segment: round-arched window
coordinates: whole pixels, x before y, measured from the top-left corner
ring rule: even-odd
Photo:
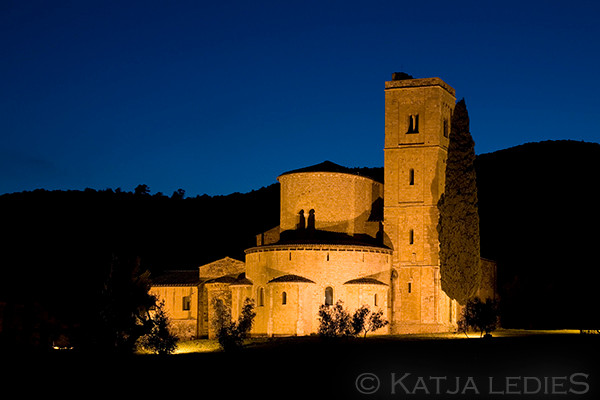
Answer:
[[[325,290],[325,305],[333,305],[333,288],[331,287],[327,287]]]

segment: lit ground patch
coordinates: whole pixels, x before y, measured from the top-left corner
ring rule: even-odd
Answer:
[[[351,339],[355,344],[379,342],[423,341],[432,340],[450,340],[473,339],[480,337],[480,333],[476,332],[462,333],[452,333],[434,333],[391,335],[371,335],[366,338],[359,337]],[[299,345],[310,345],[311,343],[320,344],[322,340],[317,336],[291,336],[269,337],[260,336],[247,339],[244,346],[247,349],[275,349],[280,346]],[[572,329],[554,330],[532,330],[510,329],[500,329],[493,332],[493,337],[500,338],[510,338],[544,336],[559,335],[580,335],[580,331]],[[175,354],[201,353],[216,352],[222,351],[216,340],[202,339],[183,341],[179,343]]]
[[[221,350],[217,341],[215,340],[201,339],[196,340],[192,340],[184,341],[179,342],[176,350],[174,354],[197,353],[212,352]]]

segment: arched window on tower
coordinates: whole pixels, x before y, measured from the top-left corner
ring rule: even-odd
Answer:
[[[407,133],[418,133],[419,131],[419,115],[417,114],[411,114],[413,115],[409,115],[409,124]]]
[[[287,303],[287,294],[284,290],[284,292],[282,292],[282,305],[286,305]]]
[[[325,290],[325,305],[330,306],[328,305],[333,305],[333,291],[332,287],[327,287]]]
[[[409,172],[409,185],[414,185],[415,183],[415,173],[414,169],[410,169]]]
[[[414,244],[414,230],[412,229],[410,229],[409,234],[409,244]]]

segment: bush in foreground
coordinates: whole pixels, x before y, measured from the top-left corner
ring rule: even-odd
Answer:
[[[221,298],[215,298],[213,302],[215,317],[213,320],[213,327],[216,333],[217,340],[222,349],[226,351],[237,350],[242,347],[244,339],[247,338],[252,326],[254,318],[256,314],[254,310],[254,301],[248,298],[245,299],[238,321],[232,321],[230,310]]]
[[[352,337],[357,336],[363,332],[365,338],[368,332],[377,330],[387,325],[389,322],[383,318],[383,311],[372,312],[366,304],[356,310],[352,316],[344,307],[341,300],[334,305],[321,305],[319,309],[319,335],[323,337]]]
[[[481,336],[491,337],[491,332],[497,328],[498,322],[498,306],[496,301],[488,298],[485,302],[477,297],[469,300],[463,310],[461,318],[458,322],[458,331],[466,333],[469,328],[479,332]]]
[[[158,303],[151,319],[153,325],[150,332],[140,338],[139,343],[140,347],[148,351],[161,355],[171,354],[176,350],[179,339],[174,335],[171,332],[169,328],[169,319],[164,309],[164,300]]]

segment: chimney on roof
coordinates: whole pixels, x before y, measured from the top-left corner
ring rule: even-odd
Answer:
[[[392,75],[392,81],[398,81],[403,80],[414,79],[413,76],[410,75],[404,72],[394,72]]]

